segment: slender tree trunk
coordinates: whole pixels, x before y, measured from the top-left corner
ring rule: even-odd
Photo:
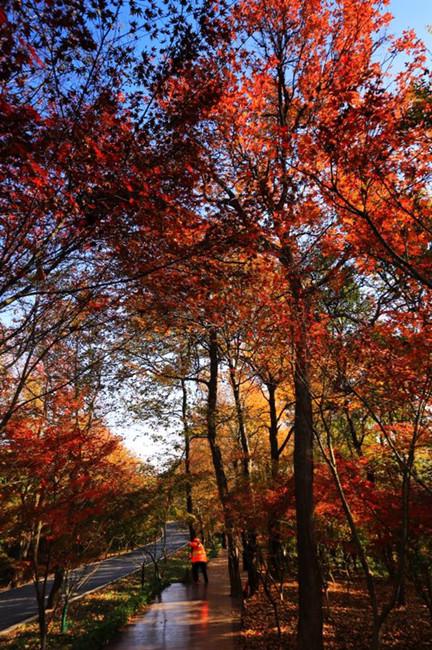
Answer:
[[[40,650],[45,650],[47,641],[47,625],[46,620],[45,609],[44,604],[40,604],[38,600],[38,616],[39,632],[39,636]]]
[[[186,383],[182,378],[181,382],[182,390],[182,410],[183,428],[185,447],[185,457],[184,461],[186,484],[185,483],[186,501],[186,509],[187,513],[190,517],[189,518],[188,524],[190,539],[193,540],[196,534],[192,521],[193,513],[193,503],[190,464],[190,435],[187,417],[187,394]]]
[[[402,522],[400,539],[398,547],[398,564],[396,590],[397,590],[396,603],[399,607],[406,604],[406,558],[409,535],[409,520],[410,500],[411,480],[410,476],[412,467],[414,463],[414,458],[416,435],[411,446],[408,461],[408,467],[403,469],[402,498]]]
[[[232,596],[240,596],[242,592],[239,565],[238,550],[235,537],[232,517],[229,511],[228,496],[229,498],[228,484],[223,464],[222,454],[217,439],[217,398],[218,380],[219,354],[216,329],[210,328],[209,345],[210,375],[208,382],[207,423],[207,432],[220,500],[223,508],[227,540],[229,569]]]
[[[268,393],[269,415],[269,437],[270,449],[271,475],[274,482],[279,476],[279,454],[278,431],[278,420],[276,402],[276,393],[277,385],[271,381],[265,383]],[[268,521],[268,531],[269,537],[268,541],[269,555],[269,568],[271,573],[275,578],[280,579],[283,577],[283,558],[279,517],[279,513],[270,513]]]
[[[410,445],[409,453],[407,461],[407,467],[403,468],[402,499],[402,521],[401,534],[398,551],[398,582],[396,586],[397,590],[397,605],[402,606],[406,604],[406,577],[407,549],[409,538],[410,506],[411,480],[411,472],[414,465],[415,459],[416,444],[418,440],[420,412],[416,419],[416,424],[413,436]]]
[[[342,485],[338,471],[330,440],[328,440],[328,445],[330,456],[329,460],[324,453],[325,458],[328,463],[334,478],[336,485],[352,536],[360,561],[365,576],[366,584],[370,600],[373,618],[373,626],[371,647],[375,650],[379,647],[382,621],[380,619],[377,597],[373,577],[369,567],[368,559],[358,532],[357,526],[355,522]]]
[[[265,384],[268,391],[269,414],[270,418],[269,431],[270,452],[272,479],[276,478],[279,470],[279,456],[278,433],[278,422],[276,404],[276,384],[269,382]]]
[[[322,419],[327,435],[327,440],[328,456],[320,442],[320,444],[323,455],[331,471],[351,533],[353,541],[356,547],[362,568],[364,572],[372,613],[373,620],[372,627],[371,650],[379,650],[380,644],[382,626],[392,606],[390,602],[388,609],[383,609],[380,615],[373,576],[370,570],[368,559],[359,534],[358,529],[351,511],[339,474],[335,456],[333,450],[331,436],[331,432],[325,420],[323,412],[321,412]]]
[[[403,472],[402,493],[402,522],[398,551],[397,586],[396,606],[402,606],[406,605],[406,591],[405,586],[406,564],[406,549],[408,540],[409,522],[409,506],[410,480],[409,471],[405,468]]]
[[[382,626],[382,622],[378,619],[374,619],[373,626],[371,642],[371,650],[379,650],[381,644]]]
[[[230,582],[230,592],[232,597],[241,597],[242,593],[242,588],[240,572],[239,554],[237,541],[232,526],[228,529],[229,523],[227,524],[227,541],[228,563]]]
[[[49,568],[49,556],[45,566],[43,576],[41,579],[40,572],[39,553],[42,527],[42,523],[40,521],[37,526],[32,556],[34,582],[36,593],[36,597],[38,608],[39,639],[40,641],[40,650],[45,650],[47,643],[47,635],[48,629],[46,611],[46,601],[47,583]]]
[[[245,480],[249,481],[251,470],[251,465],[249,443],[244,420],[243,410],[240,397],[240,390],[239,385],[234,376],[235,369],[230,359],[229,361],[230,375],[230,381],[235,403],[239,434],[239,438],[242,454],[242,473]]]
[[[192,488],[190,479],[191,475],[190,466],[190,442],[188,436],[185,439],[185,464],[186,486],[186,510],[191,519],[194,515],[193,501],[192,494]],[[192,522],[190,518],[188,523],[190,538],[191,540],[195,538],[196,532]]]
[[[240,387],[238,382],[236,381],[234,373],[235,369],[230,359],[228,361],[230,369],[230,380],[236,408],[236,412],[239,430],[239,438],[242,454],[242,473],[245,492],[247,498],[250,503],[253,503],[253,492],[251,484],[251,467],[249,443],[244,418],[243,409],[240,396]],[[256,529],[249,518],[248,525],[243,537],[244,556],[246,560],[246,568],[248,575],[248,579],[249,595],[253,595],[256,591],[258,587],[257,554],[257,536]]]
[[[61,587],[62,587],[64,575],[64,568],[57,565],[54,572],[54,578],[53,582],[48,598],[47,605],[47,609],[52,609],[55,607]]]
[[[146,569],[146,560],[144,559],[141,564],[141,571],[140,575],[141,585],[141,589],[144,590],[145,583]]]

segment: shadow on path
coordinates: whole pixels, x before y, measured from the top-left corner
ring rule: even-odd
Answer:
[[[108,646],[108,650],[235,650],[239,628],[239,611],[240,603],[229,596],[229,583],[226,554],[222,552],[219,557],[211,561],[208,568],[209,576],[209,585],[199,584],[185,585],[178,583],[173,584],[164,591],[159,602],[154,603],[146,613],[135,618],[127,628],[122,632],[117,640]]]

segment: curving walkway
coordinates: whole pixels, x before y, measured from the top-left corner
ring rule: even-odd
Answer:
[[[229,583],[226,553],[221,553],[218,558],[212,560],[208,567],[209,585],[205,585],[201,582],[197,585],[185,585],[178,583],[173,584],[163,592],[160,602],[154,603],[146,613],[133,619],[129,626],[123,631],[117,641],[108,646],[108,650],[235,650],[239,628],[239,609],[240,603],[229,596]]]

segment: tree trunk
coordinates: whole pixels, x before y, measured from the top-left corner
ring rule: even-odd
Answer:
[[[405,583],[406,573],[406,556],[409,533],[409,517],[410,495],[410,472],[412,465],[412,461],[408,469],[404,469],[403,475],[402,492],[402,524],[398,549],[398,567],[395,587],[397,592],[396,597],[396,606],[402,606],[406,605],[406,587]]]
[[[53,583],[48,597],[47,605],[47,609],[53,609],[56,605],[59,593],[63,583],[64,573],[64,568],[60,566],[55,566],[54,577]]]
[[[239,434],[239,438],[242,454],[242,474],[248,484],[251,472],[251,467],[249,443],[245,425],[242,406],[240,396],[240,390],[239,385],[234,376],[235,369],[230,359],[228,360],[230,371],[230,381],[235,403]]]
[[[269,382],[265,384],[268,391],[269,415],[270,417],[269,434],[271,465],[272,478],[274,479],[278,474],[279,453],[278,436],[278,422],[276,404],[276,384]]]
[[[254,497],[250,479],[251,468],[249,442],[244,421],[243,410],[240,397],[240,387],[238,382],[236,381],[234,373],[235,369],[230,359],[228,360],[230,371],[230,380],[234,398],[239,429],[239,438],[242,454],[242,472],[245,494],[248,500],[252,505]],[[244,564],[248,574],[248,587],[249,595],[252,596],[256,591],[258,587],[257,554],[257,536],[256,529],[251,520],[249,518],[247,529],[244,533],[243,538],[243,549]]]
[[[401,607],[406,606],[407,602],[406,593],[406,582],[405,575],[402,575],[398,589],[398,592],[396,605],[397,607]]]
[[[32,556],[32,564],[34,584],[36,592],[36,597],[38,609],[39,638],[40,642],[40,650],[44,650],[47,646],[47,633],[48,631],[46,611],[46,602],[47,582],[50,562],[49,561],[49,554],[44,570],[43,578],[40,575],[39,553],[42,527],[42,522],[38,522],[36,528],[36,532],[34,540]]]
[[[265,384],[268,392],[269,414],[269,436],[270,450],[271,472],[272,479],[275,481],[279,474],[279,454],[278,431],[278,421],[276,403],[276,391],[277,385],[273,382],[269,381]],[[279,513],[269,513],[268,524],[268,531],[269,537],[268,541],[269,555],[269,568],[272,575],[277,579],[283,578],[283,557],[279,517]]]
[[[45,609],[43,606],[39,606],[38,620],[39,626],[39,634],[40,650],[45,650],[47,646],[46,647],[47,641],[47,626],[46,622]]]
[[[242,586],[241,581],[239,559],[238,545],[232,526],[231,529],[227,529],[227,539],[228,561],[228,565],[230,581],[230,593],[232,597],[241,597],[242,593]]]
[[[36,592],[36,596],[38,608],[39,639],[40,641],[40,650],[45,650],[47,643],[47,629],[46,604],[45,600],[46,592],[46,577],[43,581],[39,582],[37,576],[35,582]]]
[[[243,548],[243,570],[247,571],[248,576],[247,587],[243,593],[244,596],[249,597],[253,595],[257,591],[259,584],[259,576],[257,562],[257,535],[256,530],[249,530],[244,532],[242,536]]]
[[[331,471],[351,533],[353,541],[355,545],[365,577],[368,594],[372,611],[373,624],[371,646],[371,650],[378,650],[380,642],[381,628],[386,616],[385,611],[380,617],[377,598],[373,576],[370,570],[367,556],[360,537],[359,532],[354,519],[341,482],[332,445],[331,432],[325,420],[324,415],[321,410],[322,420],[326,430],[327,438],[328,456],[324,451],[324,447],[320,444],[323,455]]]
[[[398,552],[398,581],[396,586],[397,592],[396,605],[401,606],[406,605],[406,556],[409,539],[410,507],[411,477],[411,473],[415,460],[415,456],[416,444],[418,436],[418,426],[416,426],[412,440],[411,440],[407,466],[403,471],[402,495],[402,526]]]
[[[196,532],[192,522],[193,512],[193,503],[190,466],[190,435],[187,417],[187,393],[185,380],[181,379],[182,393],[182,410],[183,430],[185,445],[185,457],[184,462],[186,485],[185,483],[186,501],[186,509],[187,513],[190,517],[188,523],[189,533],[191,542],[195,538]]]
[[[143,560],[141,564],[140,580],[141,582],[141,589],[144,590],[145,583],[146,569],[146,560]]]
[[[298,579],[299,601],[298,641],[298,650],[323,650],[323,640],[322,579],[320,571],[317,548],[314,531],[313,472],[313,421],[312,398],[310,389],[307,324],[310,318],[301,282],[291,250],[288,246],[282,246],[280,260],[286,270],[293,297],[293,314],[296,319],[294,328],[294,346],[295,356],[294,379],[295,401],[294,436],[294,474],[296,509]]]
[[[210,447],[218,490],[219,497],[222,505],[227,539],[231,595],[236,597],[241,595],[241,580],[239,566],[238,550],[234,533],[234,527],[232,517],[229,511],[228,496],[229,498],[228,484],[223,464],[222,454],[217,439],[217,399],[219,355],[216,329],[210,328],[209,345],[210,375],[208,382],[207,423],[207,434]]]
[[[294,380],[295,388],[294,456],[294,467],[297,531],[299,602],[298,643],[299,650],[323,650],[322,584],[314,532],[313,475],[313,426],[312,403],[310,390],[306,340],[303,323],[301,325],[302,330],[296,345],[295,374]]]
[[[372,633],[371,644],[371,650],[379,650],[380,648],[381,642],[382,628],[382,624],[380,620],[378,619],[379,620],[374,620]]]

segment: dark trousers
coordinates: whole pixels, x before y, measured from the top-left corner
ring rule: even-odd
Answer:
[[[205,562],[193,562],[192,565],[192,578],[194,583],[198,582],[199,578],[199,572],[201,569],[206,585],[208,582],[207,567],[207,563]]]

